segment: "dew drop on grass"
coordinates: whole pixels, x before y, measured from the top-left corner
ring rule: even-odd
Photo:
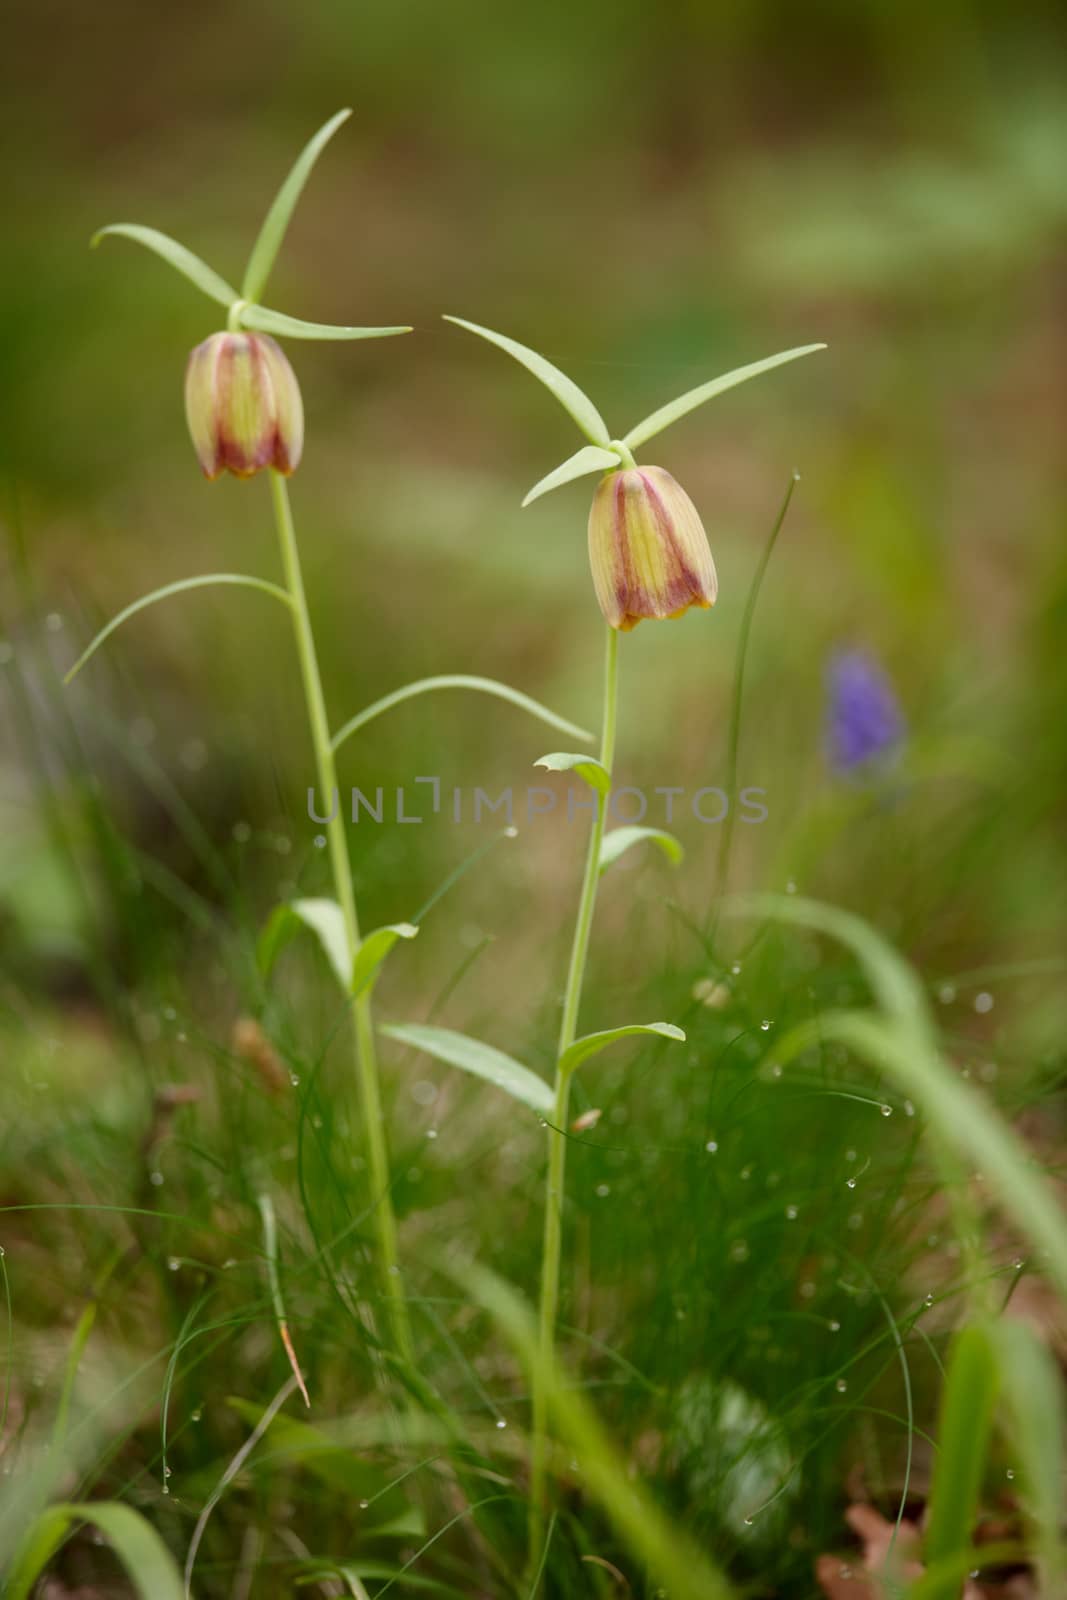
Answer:
[[[830,1332],[835,1333],[839,1332],[841,1328],[841,1323],[835,1319],[828,1322],[828,1328]]]
[[[369,1505],[369,1500],[365,1499],[360,1499],[358,1503],[360,1509],[364,1510],[368,1509]]]
[[[893,1115],[893,1107],[887,1103],[880,1104],[880,1113],[885,1119]]]
[[[986,1014],[992,1010],[994,1005],[994,998],[989,992],[983,991],[976,995],[973,1004],[975,1011],[980,1014]]]
[[[732,975],[736,976],[741,974],[742,969],[741,962],[736,962],[731,965],[730,971]]]
[[[772,1025],[772,1021],[769,1019],[765,1019],[760,1022],[760,1031],[769,1031]]]
[[[769,1077],[774,1080],[780,1080],[783,1074],[783,1069],[780,1063],[774,1063],[769,1070]]]
[[[300,1080],[300,1076],[294,1073],[290,1075],[290,1081],[292,1086],[295,1087],[299,1086]]]
[[[906,1099],[903,1104],[904,1113],[908,1117],[914,1117],[915,1113],[915,1108],[913,1103],[908,1099]]]
[[[437,1097],[438,1089],[436,1084],[428,1080],[418,1080],[412,1085],[411,1092],[412,1098],[420,1105],[427,1106],[432,1104]]]
[[[855,1177],[851,1177],[846,1180],[846,1186],[851,1190],[855,1190],[858,1181]]]
[[[436,1139],[438,1135],[438,1130],[435,1128],[431,1128],[426,1131],[426,1138],[432,1140]]]
[[[956,991],[955,986],[949,983],[946,983],[941,985],[938,991],[938,999],[942,1005],[947,1005],[953,1003],[956,997]]]
[[[746,1240],[736,1240],[731,1246],[729,1254],[731,1260],[739,1263],[747,1260],[749,1256],[749,1247]]]
[[[495,1425],[498,1430],[506,1429],[507,1423],[504,1418],[498,1418]]]
[[[158,1187],[164,1183],[164,1175],[161,1171],[155,1170],[149,1174],[150,1181],[153,1186]]]
[[[712,1139],[705,1143],[705,1150],[709,1153],[713,1154],[717,1153],[719,1147],[717,1141]]]
[[[1014,1469],[1008,1468],[1006,1471],[1006,1477],[1008,1481],[1014,1481],[1016,1473]]]
[[[934,1296],[932,1293],[928,1293],[924,1298],[923,1303],[926,1308],[931,1308],[934,1304]]]
[[[191,1414],[190,1419],[193,1423],[201,1422],[203,1413],[201,1408],[197,1407]]]
[[[326,836],[319,834],[314,837],[313,844],[316,849],[324,849],[327,843]]]
[[[785,1212],[786,1220],[796,1220],[798,1213],[798,1207],[795,1205],[787,1205]]]
[[[751,1178],[752,1170],[751,1165],[747,1165],[742,1168],[739,1174],[739,1178],[743,1181],[747,1181]]]
[[[835,1384],[835,1388],[837,1392],[842,1394],[847,1392],[848,1384],[846,1379],[842,1377],[837,1379]]]
[[[179,1270],[180,1262],[176,1257],[172,1256],[167,1259],[168,1270],[175,1272]]]
[[[597,1186],[595,1192],[598,1197],[604,1198],[610,1195],[610,1184],[602,1183]]]

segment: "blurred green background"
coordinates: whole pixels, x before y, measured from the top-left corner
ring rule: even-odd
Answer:
[[[265,483],[202,482],[185,431],[180,392],[187,350],[219,325],[213,308],[158,261],[120,239],[86,247],[102,223],[137,220],[176,236],[231,278],[238,274],[265,207],[303,140],[341,104],[355,108],[306,190],[269,291],[270,304],[314,321],[415,324],[414,336],[375,344],[288,347],[305,393],[309,443],[291,488],[334,722],[407,680],[438,671],[499,676],[586,725],[598,717],[601,632],[584,550],[588,481],[519,511],[525,489],[575,447],[572,425],[544,391],[501,354],[438,320],[450,311],[532,343],[576,378],[620,431],[673,395],[735,365],[817,339],[829,350],[718,399],[657,441],[649,457],[672,470],[701,509],[721,575],[718,607],[623,638],[620,773],[630,785],[721,785],[742,608],[791,471],[802,478],[759,599],[747,668],[738,780],[767,790],[768,822],[736,829],[730,884],[817,894],[854,907],[897,941],[941,996],[959,1058],[1001,1062],[1012,1106],[1061,1079],[1067,747],[1064,337],[1067,109],[1062,8],[1049,3],[721,3],[451,4],[106,3],[92,10],[41,0],[8,11],[1,111],[6,205],[0,283],[0,1002],[12,1092],[4,1194],[114,1197],[112,1179],[135,1161],[151,1085],[189,1078],[226,1104],[233,1019],[261,1005],[250,973],[253,932],[279,897],[327,882],[304,802],[311,769],[295,660],[284,616],[253,593],[214,590],[177,598],[126,627],[66,693],[56,680],[100,623],[146,589],[205,570],[279,574]],[[387,1015],[441,1018],[544,1066],[561,988],[584,830],[519,817],[520,835],[475,863],[382,982]],[[682,817],[683,869],[635,856],[605,886],[585,1018],[603,1027],[647,984],[652,1015],[673,1015],[744,943],[733,931],[710,954],[695,935],[712,913],[718,832]],[[373,791],[436,773],[447,787],[522,787],[553,736],[504,705],[452,695],[408,704],[345,747],[341,781]],[[824,734],[826,661],[844,646],[870,650],[894,680],[910,730],[899,769],[881,788],[845,784],[827,768]],[[354,856],[367,927],[410,916],[491,830],[437,819],[416,827],[360,825]],[[528,1290],[534,1274],[537,1187],[527,1141],[507,1146],[464,1087],[452,1169],[504,1187],[516,1233],[489,1228],[485,1249]],[[647,1175],[633,1175],[633,1232],[601,1234],[599,1268],[621,1293],[662,1262],[670,1337],[650,1318],[631,1356],[700,1366],[673,1319],[698,1267],[638,1221]],[[678,1081],[602,1068],[603,1096],[642,1102],[664,1163],[688,1129]],[[335,1020],[309,953],[282,1025],[286,1062],[317,1048]],[[56,1227],[39,1259],[35,1327],[65,1315],[70,1240]],[[766,958],[747,1020],[795,1014],[805,977]],[[422,1070],[405,1061],[392,1073],[400,1140],[420,1138]],[[444,1167],[418,1176],[397,1203],[412,1214],[457,1204]],[[743,1201],[686,1187],[660,1189],[664,1220]],[[794,1144],[815,1185],[826,1127],[809,1120]],[[578,1209],[595,1209],[604,1168],[577,1154]],[[965,973],[1018,973],[976,1011]],[[263,1145],[285,1153],[283,1117]],[[780,1557],[808,1570],[807,1545]]]

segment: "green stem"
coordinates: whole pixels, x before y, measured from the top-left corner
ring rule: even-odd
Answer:
[[[342,911],[350,961],[354,961],[361,940],[349,852],[336,775],[336,768],[311,622],[305,594],[286,479],[271,470],[270,485],[286,584],[292,605],[296,639],[318,780],[330,818],[326,830],[335,893]],[[414,1359],[411,1332],[398,1261],[397,1238],[370,997],[366,991],[354,1003],[356,1075],[367,1150],[382,1286],[397,1354],[410,1365]],[[334,790],[338,791],[338,805],[333,804]]]
[[[552,1355],[559,1298],[568,1114],[571,1074],[556,1066],[554,1110],[548,1136],[549,1143],[540,1295],[538,1363],[533,1375],[529,1544],[529,1567],[535,1571],[540,1558],[547,1499],[548,1415],[547,1374]],[[600,857],[609,795],[598,797],[590,836],[569,965],[557,1051],[557,1064],[576,1037],[588,948],[596,902]],[[614,759],[617,717],[617,680],[618,632],[607,628],[600,762],[611,775]]]

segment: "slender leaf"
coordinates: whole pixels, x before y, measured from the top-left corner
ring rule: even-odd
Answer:
[[[416,937],[419,930],[416,925],[409,923],[399,923],[380,927],[372,931],[361,942],[353,964],[350,991],[356,998],[376,981],[383,963],[398,940],[410,940]]]
[[[580,1462],[583,1487],[603,1508],[633,1552],[675,1600],[728,1600],[734,1591],[726,1579],[680,1525],[670,1520],[627,1468],[627,1454],[607,1434],[579,1386],[561,1371],[553,1350],[540,1350],[535,1320],[527,1306],[509,1286],[489,1271],[472,1265],[448,1274],[463,1284],[495,1320],[531,1374],[539,1368],[557,1435],[568,1445],[564,1462],[575,1456]]]
[[[64,683],[68,684],[112,633],[130,618],[142,610],[175,594],[202,587],[218,585],[238,585],[258,589],[280,600],[288,607],[292,604],[289,594],[284,588],[269,581],[246,575],[226,573],[216,573],[185,579],[164,586],[136,600],[115,616],[96,636],[64,677]]]
[[[643,1025],[626,1025],[584,1036],[576,1040],[559,1059],[559,1072],[569,1074],[576,1070],[582,1063],[619,1039],[634,1035],[652,1034],[674,1041],[684,1042],[686,1038],[684,1031],[674,1025],[662,1022]]]
[[[629,825],[610,830],[604,837],[601,846],[599,860],[599,871],[603,873],[626,852],[635,845],[645,842],[655,844],[675,867],[684,859],[684,847],[673,834],[661,829],[636,825]]]
[[[239,298],[236,290],[209,266],[185,247],[156,229],[136,224],[119,223],[105,226],[94,234],[89,244],[94,249],[105,236],[119,236],[131,239],[158,255],[211,299],[224,306],[228,307]]]
[[[241,325],[254,330],[289,338],[320,341],[347,341],[382,338],[413,332],[410,326],[359,327],[308,322],[265,307],[250,304],[240,309],[239,318]]]
[[[598,793],[605,795],[611,790],[611,775],[600,761],[588,755],[563,752],[554,752],[540,758],[534,765],[555,772],[573,771],[585,782]]]
[[[554,1103],[553,1092],[547,1083],[514,1059],[493,1047],[452,1030],[422,1024],[385,1025],[379,1030],[384,1034],[493,1084],[542,1115],[551,1113]]]
[[[316,936],[342,989],[348,993],[351,968],[348,940],[342,908],[334,899],[323,897],[295,900],[280,908],[283,924],[280,934],[275,934],[275,952],[300,924],[311,930]]]
[[[946,1561],[971,1545],[983,1476],[986,1465],[997,1394],[997,1364],[987,1328],[976,1325],[964,1328],[954,1340],[947,1368],[941,1404],[937,1455],[927,1515],[927,1533],[923,1548],[930,1564]],[[954,1600],[959,1586],[949,1583],[938,1593],[941,1600]]]
[[[583,447],[538,482],[527,494],[522,502],[522,508],[526,507],[541,496],[582,476],[620,467],[620,458],[616,453],[596,445],[588,445]]]
[[[336,751],[347,738],[385,712],[407,700],[425,693],[448,689],[467,689],[491,695],[509,702],[549,725],[581,739],[592,740],[593,734],[553,712],[536,700],[504,683],[488,678],[459,674],[436,676],[416,681],[392,692],[355,715],[333,736],[332,747]]]
[[[264,289],[282,243],[296,205],[318,157],[330,139],[351,114],[349,107],[334,115],[307,143],[282,184],[265,218],[250,255],[242,284],[242,297],[250,301],[258,301]]]
[[[445,315],[445,320],[480,336],[504,350],[523,365],[546,386],[573,419],[593,445],[609,446],[611,436],[606,424],[592,402],[576,384],[557,368],[533,350],[503,335],[461,318]]]
[[[825,344],[817,343],[796,348],[736,369],[688,392],[657,410],[638,424],[625,435],[623,442],[633,450],[708,400],[750,379],[807,355],[827,348]]]
[[[1058,1365],[1043,1339],[1025,1322],[1003,1318],[989,1331],[998,1361],[1008,1436],[1018,1464],[1017,1475],[1021,1480],[1023,1510],[1031,1527],[1031,1544],[1040,1566],[1039,1592],[1051,1595],[1067,1592],[1067,1557],[1061,1532],[1062,1498],[1067,1476],[1064,1441],[1067,1436],[1063,1383]]]
[[[143,1516],[126,1505],[116,1502],[96,1502],[54,1506],[44,1512],[30,1531],[8,1579],[4,1592],[10,1600],[26,1600],[42,1572],[72,1528],[85,1521],[94,1524],[109,1540],[142,1600],[184,1600],[185,1593],[177,1566],[159,1535]]]

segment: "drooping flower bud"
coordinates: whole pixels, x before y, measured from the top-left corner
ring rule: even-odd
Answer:
[[[709,608],[717,597],[717,577],[705,531],[692,500],[667,471],[653,465],[610,471],[600,482],[593,501],[588,526],[590,563],[598,602],[608,625],[627,632],[643,619],[677,618],[692,606]]]
[[[211,481],[226,470],[243,479],[269,466],[288,476],[301,461],[304,429],[302,399],[293,369],[279,345],[269,335],[245,332],[220,332],[211,336],[192,351],[186,371],[185,398],[188,425],[202,470]]]

